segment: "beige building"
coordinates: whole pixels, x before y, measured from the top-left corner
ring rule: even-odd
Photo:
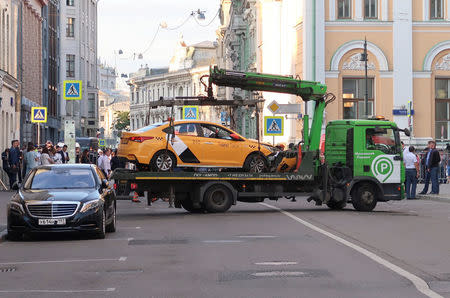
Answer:
[[[99,126],[104,138],[108,140],[108,145],[113,146],[117,145],[118,137],[118,132],[112,127],[116,119],[116,112],[126,112],[130,110],[129,94],[127,91],[117,90],[99,90]]]
[[[206,92],[200,82],[200,78],[204,75],[209,74],[209,66],[215,64],[216,60],[216,44],[210,41],[206,41],[189,46],[181,39],[167,68],[156,68],[141,67],[136,73],[130,74],[130,78],[127,82],[130,87],[131,96],[130,107],[130,129],[135,130],[150,124],[165,121],[170,117],[172,110],[167,107],[160,107],[153,109],[149,108],[149,103],[162,97],[165,98],[199,96],[205,96]],[[212,107],[200,107],[199,119],[217,122],[220,117],[221,109]],[[174,118],[177,120],[182,119],[182,113],[183,107],[179,106],[174,107]]]
[[[415,141],[422,143],[431,138],[450,140],[450,0],[250,0],[236,1],[222,0],[222,25],[218,31],[222,46],[223,66],[228,67],[245,62],[236,69],[297,76],[305,80],[319,81],[328,84],[328,90],[336,95],[337,99],[326,108],[325,121],[346,118],[362,118],[364,114],[364,99],[365,89],[364,62],[360,61],[365,37],[368,44],[368,71],[369,115],[382,115],[395,122],[401,127],[407,127],[411,119]],[[292,141],[301,138],[300,132],[302,121],[292,119],[285,122],[285,135],[279,140]],[[265,93],[266,104],[276,100],[281,103],[303,102],[296,97]],[[414,115],[410,120],[406,114],[409,100],[413,105]],[[302,106],[302,113],[310,113],[312,104]],[[264,114],[271,115],[265,108]]]

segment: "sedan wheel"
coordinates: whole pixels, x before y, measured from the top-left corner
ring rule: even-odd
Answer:
[[[165,151],[161,151],[154,157],[153,166],[154,170],[158,171],[165,172],[169,171],[173,169],[175,165],[175,161],[171,153]]]
[[[251,154],[247,159],[244,165],[244,170],[248,172],[256,173],[260,173],[265,171],[267,167],[266,162],[264,157],[259,154]]]
[[[101,222],[100,229],[97,233],[96,238],[99,239],[104,239],[106,234],[106,214],[104,210],[103,211],[101,217]]]
[[[111,233],[116,231],[116,208],[114,205],[111,217],[111,223],[106,226],[106,232]]]

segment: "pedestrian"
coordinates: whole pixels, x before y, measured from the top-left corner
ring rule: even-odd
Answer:
[[[40,159],[42,152],[42,148],[43,150],[42,146],[37,146],[37,152],[36,150],[38,159],[37,165],[41,165],[41,161]]]
[[[69,155],[67,151],[68,147],[67,145],[63,145],[62,151],[63,157],[62,161],[64,162],[62,163],[68,163],[70,160]]]
[[[446,163],[446,169],[447,183],[450,183],[450,163],[449,159],[450,151],[450,143],[447,143],[446,146],[445,154],[447,162]]]
[[[8,162],[9,160],[9,172],[8,174],[10,182],[10,189],[12,186],[17,180],[18,175],[20,175],[20,155],[19,142],[18,140],[14,140],[10,143],[12,143],[12,147],[10,148],[9,157]]]
[[[9,156],[10,150],[11,149],[7,148],[2,153],[2,167],[5,172],[8,176],[8,181],[9,179],[9,168],[10,170],[9,161]],[[11,186],[11,183],[10,184]]]
[[[105,176],[106,177],[108,178],[111,172],[111,165],[109,157],[111,155],[111,151],[108,147],[108,149],[106,149],[104,154],[99,155],[98,162],[98,166]]]
[[[60,146],[56,145],[55,149],[52,151],[53,155],[53,158],[55,162],[55,164],[62,164],[63,162],[63,157],[62,148]]]
[[[418,159],[415,153],[415,149],[413,146],[409,146],[407,151],[404,151],[403,159],[406,169],[405,173],[406,178],[405,182],[406,194],[407,199],[416,199],[416,192],[417,180],[419,176],[419,164]]]
[[[80,151],[80,147],[77,146],[75,149],[75,163],[80,163],[81,152]]]
[[[29,173],[31,169],[32,169],[38,165],[39,158],[37,153],[32,143],[29,143],[28,146],[27,151],[24,158],[24,161],[25,175]]]
[[[49,165],[54,163],[54,161],[52,157],[50,156],[50,152],[47,146],[42,149],[42,152],[40,158],[41,165]]]
[[[87,149],[83,150],[80,160],[80,163],[85,164],[90,164],[89,151],[90,150]]]
[[[118,168],[124,168],[121,166],[121,162],[118,156],[117,155],[117,149],[116,149],[112,152],[112,156],[110,164],[111,166],[111,170],[113,171]]]
[[[419,194],[427,194],[429,185],[431,179],[432,186],[431,194],[439,194],[439,187],[438,174],[440,159],[441,161],[439,152],[436,148],[436,144],[434,140],[428,141],[428,151],[425,157],[425,182],[424,189]]]

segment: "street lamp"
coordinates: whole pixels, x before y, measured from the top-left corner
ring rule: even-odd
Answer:
[[[365,118],[368,118],[369,109],[368,100],[368,65],[367,42],[366,38],[365,37],[364,46],[364,50],[362,54],[361,55],[360,61],[364,61],[365,63],[365,86],[364,105],[364,110]]]

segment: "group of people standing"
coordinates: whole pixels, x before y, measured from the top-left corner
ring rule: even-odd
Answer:
[[[91,164],[96,164],[108,179],[112,171],[117,168],[123,167],[123,166],[120,160],[117,156],[117,150],[112,151],[112,150],[108,148],[104,150],[98,149],[97,154],[95,152],[92,148],[83,150],[82,153],[77,147],[76,154],[76,163]]]
[[[422,166],[425,171],[424,189],[418,194],[427,194],[429,188],[430,180],[432,185],[430,194],[439,194],[439,181],[438,177],[439,173],[439,165],[441,161],[440,154],[436,147],[436,142],[432,140],[428,142],[428,146],[425,150],[425,154],[421,160],[418,155],[417,155],[413,146],[405,147],[402,142],[403,148],[403,161],[405,165],[405,183],[406,199],[416,199],[416,190],[418,178],[420,177],[420,166]]]
[[[3,169],[8,175],[10,188],[17,181],[22,183],[22,178],[26,176],[30,170],[39,165],[60,164],[69,162],[69,156],[67,150],[67,145],[60,146],[56,145],[55,147],[51,141],[47,141],[45,145],[41,146],[37,146],[30,142],[26,148],[20,148],[20,144],[18,140],[13,140],[11,143],[11,148],[7,148],[2,154],[2,165]]]

